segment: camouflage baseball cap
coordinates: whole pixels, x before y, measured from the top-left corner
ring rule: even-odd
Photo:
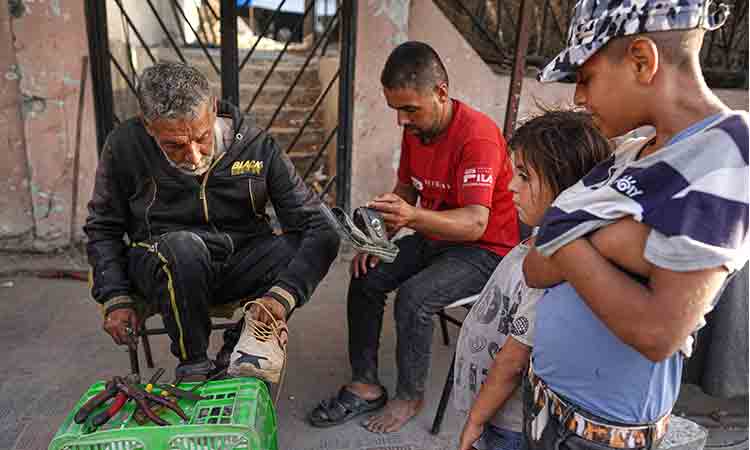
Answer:
[[[722,4],[713,9],[711,0],[580,0],[576,3],[568,34],[567,47],[550,62],[540,73],[538,77],[540,82],[574,81],[576,71],[590,57],[612,38],[649,32],[693,29],[699,27],[710,30],[715,30],[724,24],[729,14],[728,6]]]

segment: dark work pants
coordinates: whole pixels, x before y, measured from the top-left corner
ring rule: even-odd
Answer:
[[[398,288],[394,311],[397,330],[397,354],[398,380],[396,398],[407,399],[420,399],[423,395],[430,362],[433,327],[433,315],[445,306],[459,299],[479,293],[502,258],[490,251],[477,247],[429,240],[418,234],[413,234],[396,241],[400,251],[394,263],[380,263],[363,277],[351,279],[348,294],[349,355],[354,382],[378,384],[378,349],[386,297],[388,293]]]
[[[171,351],[183,363],[192,363],[207,359],[211,320],[209,314],[209,306],[230,303],[245,298],[257,298],[268,290],[282,269],[286,267],[297,251],[301,239],[299,235],[265,236],[252,240],[242,248],[232,250],[228,242],[212,239],[212,235],[200,236],[194,232],[181,231],[163,234],[151,244],[139,244],[129,251],[129,277],[135,288],[162,316],[165,326],[172,341]],[[236,339],[238,330],[230,330],[224,336]]]

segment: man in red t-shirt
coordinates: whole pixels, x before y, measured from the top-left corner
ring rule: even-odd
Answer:
[[[393,191],[377,197],[367,205],[382,212],[391,237],[403,227],[416,231],[398,240],[399,254],[392,264],[380,263],[377,257],[359,253],[352,262],[352,278],[348,294],[349,355],[353,373],[352,382],[340,390],[337,396],[322,403],[311,413],[310,422],[317,426],[331,426],[385,406],[384,411],[370,418],[365,425],[371,432],[395,432],[421,410],[426,379],[430,361],[434,314],[452,302],[480,292],[501,258],[520,241],[517,216],[508,187],[512,172],[503,136],[491,118],[449,97],[447,73],[437,54],[428,44],[408,41],[393,50],[380,76],[388,106],[397,111],[397,123],[403,127],[402,149],[397,184]],[[398,378],[396,396],[389,402],[377,375],[379,342],[386,295],[397,289],[396,308]]]

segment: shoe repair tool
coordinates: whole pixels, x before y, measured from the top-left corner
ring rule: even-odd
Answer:
[[[351,218],[339,207],[330,208],[322,202],[319,207],[323,215],[340,237],[350,242],[356,250],[380,257],[386,263],[392,263],[398,255],[399,248],[389,240],[382,214],[375,209],[364,207],[355,208]]]
[[[228,368],[224,368],[212,375],[204,381],[203,381],[195,386],[192,387],[189,392],[194,392],[205,385],[210,381],[213,381],[226,375],[227,369]]]
[[[116,377],[105,384],[105,389],[87,401],[79,410],[74,417],[74,421],[79,424],[85,422],[89,415],[107,401],[118,394],[118,390],[114,383],[115,378],[122,378]],[[139,377],[134,374],[126,377],[125,379],[132,383],[137,383]]]
[[[117,377],[113,380],[116,387],[120,392],[124,392],[128,397],[136,402],[138,409],[144,413],[150,420],[158,425],[162,426],[171,425],[167,421],[161,418],[150,409],[148,402],[149,400],[166,407],[173,411],[185,421],[189,421],[188,417],[176,402],[170,401],[160,396],[150,393],[135,385],[128,383],[120,377]]]
[[[206,398],[193,393],[176,387],[180,382],[182,377],[176,378],[174,383],[170,384],[155,385],[155,382],[147,384],[145,390],[149,393],[153,393],[153,389],[160,389],[160,394],[165,400],[169,400],[182,398],[194,401],[204,400]],[[149,417],[145,413],[145,411],[139,409],[133,414],[133,418],[139,425],[144,425],[150,421]],[[152,401],[147,401],[149,407],[154,414],[158,414],[163,408],[163,406]]]
[[[108,409],[100,413],[92,419],[91,424],[95,427],[101,426],[117,414],[127,401],[128,398],[124,392],[118,392]],[[149,380],[147,386],[151,386],[156,383],[165,371],[163,368],[159,368],[152,376]],[[136,385],[138,380],[131,380],[136,381]]]
[[[172,395],[177,398],[190,400],[195,401],[205,400],[205,397],[203,397],[190,391],[184,390],[171,385],[157,385],[155,387]]]
[[[105,384],[105,389],[89,399],[78,411],[75,415],[74,418],[75,423],[80,424],[84,423],[90,414],[100,406],[104,404],[108,400],[116,396],[118,392],[113,381],[110,381]]]

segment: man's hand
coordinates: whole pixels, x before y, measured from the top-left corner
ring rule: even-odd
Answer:
[[[411,205],[399,196],[393,193],[387,193],[376,197],[373,201],[369,202],[367,206],[381,212],[384,220],[391,235],[395,234],[402,228],[410,226],[414,220],[417,208]]]
[[[261,297],[256,301],[264,306],[265,309],[257,304],[251,304],[249,311],[252,319],[259,321],[266,324],[270,325],[276,322],[286,323],[286,308],[278,301],[271,297]],[[282,333],[280,337],[282,346],[287,344],[288,337],[286,333]]]
[[[464,426],[459,439],[459,450],[471,450],[474,448],[473,445],[480,437],[485,426],[474,423],[468,417]]]
[[[353,258],[350,269],[350,275],[353,275],[355,279],[367,274],[368,268],[372,269],[379,263],[380,259],[378,256],[367,254],[369,253],[360,252]]]
[[[124,345],[135,346],[136,342],[134,334],[139,328],[137,315],[134,309],[128,308],[121,308],[111,312],[106,316],[103,324],[103,328],[113,339],[117,345]]]

